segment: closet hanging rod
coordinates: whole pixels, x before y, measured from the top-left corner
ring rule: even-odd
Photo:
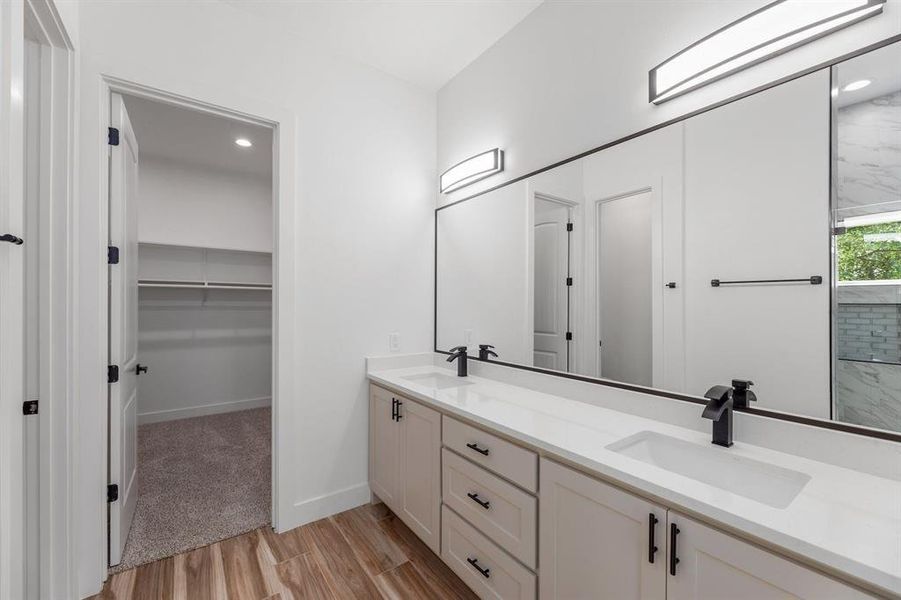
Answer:
[[[718,279],[711,279],[711,287],[719,287],[723,285],[742,284],[764,284],[787,283],[806,283],[812,285],[820,285],[823,281],[823,277],[818,275],[813,275],[806,278],[773,279],[751,280],[741,280],[725,281]]]

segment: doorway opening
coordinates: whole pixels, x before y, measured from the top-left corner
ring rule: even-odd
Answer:
[[[652,296],[653,264],[652,221],[654,217],[653,193],[650,189],[609,198],[597,202],[597,321],[598,325],[597,370],[600,377],[650,387],[653,382],[653,300]]]
[[[272,523],[273,265],[273,214],[274,132],[271,126],[153,97],[114,91],[110,93],[109,168],[109,444],[108,448],[109,566],[120,571],[244,533]]]

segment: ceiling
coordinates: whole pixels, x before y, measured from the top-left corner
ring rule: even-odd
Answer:
[[[429,91],[436,91],[476,58],[494,44],[540,4],[542,0],[296,0],[220,0],[239,9],[265,20],[268,26],[275,26],[299,36],[317,47],[368,65],[407,81]]]
[[[267,128],[138,97],[125,96],[125,104],[137,139],[140,155],[160,158],[255,176],[270,177],[272,160],[272,131]],[[234,143],[236,138],[247,138],[254,145],[249,148],[241,148]]]
[[[836,70],[836,86],[839,90],[836,105],[840,107],[870,100],[884,95],[901,91],[901,51],[895,43],[878,50],[867,53],[839,64]],[[854,91],[843,91],[844,86],[852,82],[865,79],[872,81],[868,86]]]

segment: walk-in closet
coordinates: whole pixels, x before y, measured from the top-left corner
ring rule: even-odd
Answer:
[[[272,272],[272,131],[267,128],[145,98],[113,95],[112,113],[120,121],[111,141],[110,223],[111,349],[121,340],[120,380],[111,386],[110,421],[110,481],[118,481],[119,514],[110,513],[110,565],[116,569],[128,568],[256,529],[271,522]],[[133,376],[133,392],[117,390],[116,385],[129,389],[127,376]],[[134,334],[135,357],[126,351]],[[118,282],[124,291],[117,302]]]

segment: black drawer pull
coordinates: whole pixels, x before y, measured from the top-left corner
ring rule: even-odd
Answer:
[[[477,493],[468,493],[467,496],[472,500],[481,506],[485,509],[490,509],[490,501],[483,500],[479,497]]]
[[[467,562],[469,563],[479,572],[486,578],[490,578],[490,568],[483,568],[478,565],[478,559],[474,558],[467,558]]]
[[[676,566],[680,561],[677,555],[677,536],[680,532],[680,531],[674,522],[670,527],[670,561],[669,568],[671,577],[676,575]]]
[[[656,525],[659,521],[653,513],[649,513],[649,529],[648,552],[648,560],[652,565],[655,561],[655,554],[658,550],[658,548],[655,544],[655,533]]]
[[[401,413],[400,409],[403,404],[400,400],[396,400],[397,405],[396,414],[396,421],[400,421],[403,417]]]
[[[392,397],[391,419],[396,421],[397,411],[396,413],[397,407],[397,399]]]
[[[475,443],[467,443],[466,446],[471,449],[485,456],[489,455],[489,448],[481,448]]]

